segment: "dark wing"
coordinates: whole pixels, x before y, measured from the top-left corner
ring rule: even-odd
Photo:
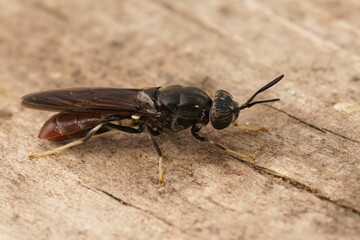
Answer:
[[[129,89],[107,88],[77,88],[73,89],[69,89],[46,91],[27,95],[22,98],[22,105],[28,107],[42,110],[79,113],[105,113],[126,116],[130,115],[149,116],[158,115],[158,112],[154,105],[154,103],[148,95],[144,93],[142,89]]]

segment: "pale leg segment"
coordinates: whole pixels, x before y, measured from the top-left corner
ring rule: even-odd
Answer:
[[[253,156],[246,154],[238,152],[228,148],[221,144],[212,140],[206,140],[211,144],[212,144],[228,153],[230,155],[241,158],[248,160],[254,160],[257,159]]]
[[[267,129],[265,127],[261,127],[250,125],[241,124],[237,123],[235,123],[232,125],[242,130],[254,132],[267,132]]]
[[[232,150],[221,144],[212,140],[210,140],[205,137],[199,135],[198,132],[200,131],[201,127],[193,126],[191,130],[191,132],[194,138],[202,142],[208,142],[213,145],[228,153],[233,156],[249,160],[254,160],[257,159],[253,156],[245,154]]]
[[[163,168],[162,163],[163,165],[163,156],[162,152],[153,135],[149,130],[148,128],[145,128],[145,130],[155,149],[157,151],[159,164],[158,166],[159,176],[159,182],[160,184],[164,184]]]
[[[32,159],[42,157],[47,156],[58,153],[62,151],[77,145],[79,145],[89,140],[104,124],[99,124],[88,132],[86,136],[82,138],[75,141],[69,143],[60,147],[47,151],[30,155],[29,154],[29,159],[32,160]]]

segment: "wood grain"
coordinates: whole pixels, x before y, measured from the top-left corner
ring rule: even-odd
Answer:
[[[11,239],[277,239],[354,239],[359,236],[360,208],[360,111],[356,110],[360,103],[359,5],[358,1],[228,1],[214,0],[205,2],[196,0],[174,1],[161,0],[145,1],[107,1],[0,0],[0,179],[2,186],[0,193],[0,238]],[[158,140],[165,154],[165,186],[157,185],[157,156],[146,136],[114,133],[95,138],[85,144],[71,149],[61,154],[32,161],[27,160],[27,155],[59,146],[36,139],[39,127],[52,113],[24,109],[19,105],[21,96],[33,92],[51,89],[73,87],[146,87],[178,84],[202,87],[212,94],[219,88],[227,90],[241,103],[260,87],[283,72],[286,77],[280,84],[263,94],[262,98],[281,97],[281,102],[256,107],[241,112],[237,123],[267,128],[265,132],[247,131],[234,126],[222,131],[217,131],[208,126],[202,134],[227,146],[236,152],[255,155],[256,161],[245,160],[221,151],[210,144],[198,143],[191,138],[189,131],[159,136]]]

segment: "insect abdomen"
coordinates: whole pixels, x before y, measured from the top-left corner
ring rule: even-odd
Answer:
[[[51,141],[62,141],[67,140],[84,137],[90,130],[99,124],[103,122],[103,119],[100,114],[84,114],[58,113],[46,121],[42,127],[39,133],[39,139],[45,139]]]

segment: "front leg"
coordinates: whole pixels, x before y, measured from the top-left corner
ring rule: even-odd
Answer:
[[[194,138],[202,142],[208,142],[213,145],[230,154],[231,155],[242,158],[253,160],[256,158],[250,155],[246,154],[244,154],[239,152],[235,152],[235,151],[228,148],[222,144],[208,139],[205,137],[199,135],[198,132],[201,130],[202,126],[203,125],[198,124],[197,126],[196,124],[191,128],[191,132]]]
[[[203,142],[207,141],[207,138],[199,135],[198,132],[201,130],[202,126],[203,125],[197,124],[196,124],[192,126],[191,131],[192,135],[195,139],[200,141]]]

